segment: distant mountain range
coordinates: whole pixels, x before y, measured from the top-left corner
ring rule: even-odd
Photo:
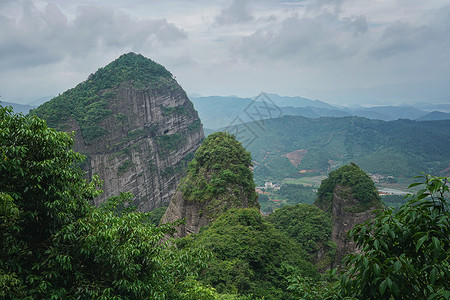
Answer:
[[[206,128],[214,130],[232,125],[263,119],[268,119],[284,115],[301,116],[311,118],[356,116],[379,120],[390,121],[399,119],[422,120],[435,120],[450,119],[450,104],[429,104],[429,108],[424,104],[419,104],[418,107],[410,106],[385,106],[363,107],[353,107],[351,108],[334,106],[319,100],[312,100],[300,97],[285,97],[275,94],[262,94],[253,98],[242,98],[235,96],[231,96],[225,97],[221,96],[199,97],[192,95],[190,98],[199,114],[205,129]],[[440,112],[439,114],[435,113],[429,114],[433,111]]]
[[[36,108],[36,106],[30,105],[19,104],[10,102],[0,101],[0,105],[5,106],[11,106],[16,113],[28,114],[28,112],[32,109]]]
[[[443,120],[445,120],[450,119],[450,113],[448,113],[437,111],[433,111],[417,119],[417,120],[424,121]]]
[[[284,115],[301,116],[311,118],[357,116],[371,119],[389,121],[400,119],[421,120],[421,121],[432,120],[443,120],[450,119],[450,104],[433,104],[421,103],[408,106],[381,106],[365,107],[359,106],[349,107],[335,106],[319,100],[313,100],[301,97],[296,97],[282,96],[275,94],[266,94],[264,93],[256,97],[250,98],[244,98],[236,96],[213,96],[203,97],[197,94],[193,94],[189,95],[190,100],[194,103],[195,108],[198,112],[205,129],[215,130],[237,124],[254,121],[257,119],[268,119]],[[8,102],[0,102],[4,105],[12,106],[15,111],[27,114],[29,110],[37,107],[36,104],[44,103],[48,97],[34,101],[27,105]]]

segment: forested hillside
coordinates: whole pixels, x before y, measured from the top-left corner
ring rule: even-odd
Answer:
[[[330,241],[330,215],[311,205],[299,205],[276,211],[272,217],[266,218],[255,208],[230,208],[196,235],[172,241],[172,246],[161,239],[166,235],[173,233],[175,224],[154,225],[154,214],[136,212],[131,204],[132,195],[128,193],[117,194],[99,207],[92,206],[91,201],[101,193],[97,176],[91,181],[84,179],[84,172],[76,166],[84,157],[72,150],[73,140],[69,134],[51,129],[39,118],[16,115],[0,106],[0,299],[42,299],[46,298],[67,299],[183,299],[341,299],[347,297],[354,299],[445,299],[450,295],[448,255],[450,251],[449,194],[448,178],[424,176],[418,193],[410,196],[409,201],[397,210],[386,209],[370,220],[351,231],[350,237],[364,251],[348,256],[341,272],[333,271],[327,276],[318,272],[333,256],[334,245]],[[374,187],[365,188],[363,172],[346,172],[357,167],[350,166],[340,173],[335,173],[321,190],[328,200],[329,186],[347,182],[355,198]],[[238,153],[226,151],[232,161]],[[222,155],[213,155],[214,159],[220,161]],[[202,157],[209,156],[207,150]]]
[[[387,122],[356,117],[347,117],[337,118],[333,117],[312,119],[296,116],[283,116],[283,117],[245,124],[227,129],[233,132],[238,132],[238,139],[242,141],[251,152],[255,167],[254,172],[256,181],[260,183],[264,180],[279,180],[289,177],[298,177],[313,174],[319,174],[327,172],[341,165],[354,162],[367,172],[396,176],[411,177],[415,176],[422,171],[437,174],[448,175],[450,171],[450,120],[432,121],[422,121],[400,120]]]

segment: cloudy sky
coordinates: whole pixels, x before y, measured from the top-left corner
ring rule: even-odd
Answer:
[[[420,102],[439,103],[450,103],[450,0],[223,0],[218,1],[202,0],[58,0],[52,1],[30,0],[0,0],[0,100],[22,103],[63,92],[86,79],[88,75],[124,53],[132,51],[141,54],[162,64],[176,76],[177,80],[189,94],[255,96],[263,91],[288,96],[299,96],[321,100],[336,104],[394,104]]]

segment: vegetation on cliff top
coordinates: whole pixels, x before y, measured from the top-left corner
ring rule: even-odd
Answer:
[[[215,287],[219,293],[229,292],[243,294],[251,294],[255,297],[271,300],[278,299],[296,299],[292,294],[286,291],[288,285],[287,276],[294,274],[311,277],[317,280],[320,276],[315,267],[309,261],[308,254],[293,240],[278,230],[262,216],[257,209],[251,208],[247,209],[230,209],[211,224],[201,229],[199,233],[177,240],[177,245],[182,248],[204,248],[213,252],[209,266],[201,275],[199,279],[205,284]]]
[[[351,192],[347,195],[340,195],[349,198],[353,198],[358,202],[357,206],[362,209],[372,207],[381,207],[381,200],[378,194],[378,191],[370,177],[361,169],[356,164],[352,163],[351,164],[343,166],[334,171],[330,172],[329,177],[323,180],[318,190],[317,198],[315,204],[326,212],[331,212],[332,205],[334,194],[336,191],[336,186]]]
[[[171,88],[176,86],[176,82],[171,73],[161,65],[139,54],[129,53],[121,56],[117,59],[106,66],[97,70],[94,74],[89,75],[88,79],[69,90],[38,107],[30,112],[31,115],[35,115],[46,120],[49,126],[61,130],[66,130],[70,127],[68,123],[71,119],[75,120],[80,127],[82,136],[87,143],[89,143],[105,134],[105,130],[99,123],[112,114],[108,106],[110,100],[116,97],[116,87],[123,83],[131,84],[136,88],[156,88],[160,86]]]
[[[316,263],[318,268],[323,270],[329,266],[334,258],[336,245],[331,239],[332,227],[331,214],[323,211],[319,208],[313,205],[305,204],[296,204],[298,205],[285,206],[276,210],[268,216],[267,220],[275,225],[275,227],[295,240],[310,256],[310,260]]]
[[[223,132],[218,132],[208,136],[196,152],[193,160],[189,163],[186,176],[180,185],[183,192],[183,198],[189,201],[195,201],[204,203],[212,200],[217,201],[224,201],[234,203],[238,201],[237,205],[241,206],[243,201],[247,202],[249,207],[259,207],[253,179],[253,175],[250,169],[251,163],[251,159],[250,152],[246,151],[233,135]]]

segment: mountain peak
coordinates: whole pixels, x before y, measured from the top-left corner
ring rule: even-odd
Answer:
[[[149,82],[153,82],[162,78],[172,79],[173,77],[171,73],[163,66],[147,58],[140,54],[130,52],[122,55],[118,58],[104,67],[99,69],[93,74],[89,76],[86,82],[95,84],[103,88],[110,88],[116,86],[122,82],[131,81],[148,84]]]

